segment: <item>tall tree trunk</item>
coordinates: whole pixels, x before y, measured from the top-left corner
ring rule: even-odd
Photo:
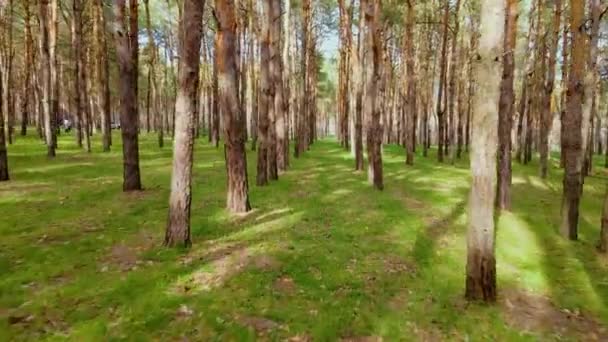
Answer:
[[[6,143],[4,109],[3,107],[4,103],[2,94],[3,94],[2,72],[2,68],[0,68],[0,181],[7,181],[10,179],[9,174],[9,169],[7,151]]]
[[[119,71],[119,91],[121,110],[120,117],[123,148],[123,191],[141,190],[141,184],[139,164],[138,133],[138,121],[137,84],[138,66],[137,59],[138,53],[134,51],[138,49],[137,32],[138,28],[137,21],[137,2],[131,0],[129,14],[129,31],[126,25],[126,0],[114,0],[114,11],[116,23],[116,48]]]
[[[238,72],[236,46],[236,16],[234,4],[231,0],[215,0],[215,8],[217,13],[218,27],[217,61],[219,82],[222,88],[220,92],[221,96],[221,108],[224,121],[224,136],[226,153],[226,161],[228,177],[228,189],[227,204],[228,210],[234,213],[248,212],[251,208],[248,195],[247,163],[243,127],[244,114],[239,106],[237,85],[238,81]]]
[[[302,48],[302,66],[303,94],[298,121],[298,127],[296,137],[296,152],[294,156],[297,158],[308,148],[308,136],[306,133],[309,127],[308,122],[308,116],[310,112],[309,108],[310,104],[309,102],[311,95],[309,80],[310,78],[310,70],[311,58],[310,54],[311,32],[311,0],[303,0],[302,3],[303,23]]]
[[[81,84],[80,71],[82,67],[82,31],[82,0],[72,0],[73,10],[73,16],[71,24],[72,54],[74,66],[73,85],[74,115],[75,113],[74,123],[76,142],[78,147],[82,147],[83,131],[83,118],[80,104],[82,101],[82,90],[83,84]]]
[[[406,44],[405,48],[407,73],[407,101],[407,112],[409,116],[407,121],[406,146],[406,165],[413,165],[414,161],[415,135],[415,114],[417,110],[416,103],[416,94],[417,82],[415,68],[414,33],[415,17],[415,5],[414,0],[409,0],[407,3],[407,17],[405,26],[406,30],[406,36],[405,40]],[[458,5],[461,0],[457,0]]]
[[[50,104],[52,132],[52,136],[54,148],[58,147],[57,139],[57,135],[60,130],[58,125],[59,117],[60,85],[61,87],[59,76],[60,71],[59,68],[59,62],[57,48],[59,30],[58,11],[58,0],[51,0],[51,18],[49,38],[50,68],[51,91]]]
[[[212,127],[212,143],[216,148],[219,147],[219,142],[220,138],[219,134],[220,126],[220,98],[218,78],[218,61],[217,57],[218,43],[217,33],[214,38],[214,50],[215,52],[213,64],[212,85],[213,102],[212,113],[213,118],[210,120]]]
[[[271,60],[273,104],[272,102],[273,110],[269,112],[273,115],[274,123],[271,122],[272,127],[271,138],[274,138],[274,147],[270,147],[269,163],[270,169],[269,175],[271,179],[278,179],[278,171],[282,172],[286,170],[286,154],[288,154],[286,147],[287,135],[285,129],[286,128],[285,119],[286,115],[285,111],[283,78],[283,61],[281,43],[282,31],[281,10],[281,0],[272,0],[270,17],[272,20],[270,27],[271,45]],[[272,154],[274,154],[274,165],[273,161]]]
[[[512,177],[511,154],[511,145],[512,147],[511,134],[513,119],[514,93],[513,87],[514,77],[514,51],[516,46],[517,28],[517,0],[508,0],[506,9],[505,28],[505,32],[503,46],[504,53],[502,79],[500,88],[498,135],[499,140],[498,155],[496,204],[499,209],[510,210],[511,206],[511,183]]]
[[[31,68],[34,66],[32,53],[33,45],[33,41],[31,29],[31,15],[30,0],[24,0],[24,30],[25,58],[24,67],[23,90],[23,94],[21,104],[21,136],[27,136],[27,129],[29,118],[29,108],[32,89],[31,88]]]
[[[578,237],[578,227],[579,205],[582,192],[582,178],[581,174],[583,154],[582,110],[583,90],[580,85],[584,83],[585,57],[586,52],[585,45],[585,32],[583,32],[584,18],[584,3],[580,1],[570,0],[570,28],[580,28],[571,30],[572,41],[571,56],[571,65],[569,73],[567,100],[567,109],[562,120],[562,145],[565,170],[563,179],[562,218],[560,232],[565,237],[575,241]]]
[[[503,54],[502,43],[504,27],[496,24],[505,18],[504,0],[485,0],[481,6],[481,34],[476,69],[477,82],[479,86],[474,108],[473,122],[471,162],[472,184],[469,196],[469,224],[467,238],[467,256],[466,297],[470,300],[481,300],[491,302],[496,300],[496,272],[495,249],[494,209],[496,170],[497,131],[498,123],[499,90],[501,81],[501,69],[500,58]]]
[[[518,162],[525,162],[521,156],[525,154],[526,140],[526,134],[523,129],[523,124],[526,114],[530,112],[530,107],[532,103],[531,89],[532,85],[532,78],[534,74],[535,56],[536,58],[537,30],[535,16],[536,11],[541,11],[541,9],[537,7],[537,0],[532,0],[529,15],[529,26],[527,38],[527,50],[525,68],[522,83],[520,101],[518,108],[519,115],[518,122],[516,158]],[[525,129],[530,130],[529,126]],[[532,121],[529,119],[528,123]]]
[[[544,95],[542,99],[540,126],[540,143],[539,147],[540,155],[540,177],[547,178],[549,150],[549,136],[553,120],[553,114],[551,108],[551,102],[554,85],[556,58],[558,47],[562,12],[561,5],[561,0],[554,0],[554,12],[550,42],[551,44],[549,54],[547,78],[544,85]]]
[[[164,131],[162,123],[162,118],[159,112],[158,95],[159,94],[156,76],[156,70],[157,50],[151,27],[151,18],[149,8],[149,0],[144,0],[144,4],[146,16],[146,30],[148,38],[148,48],[150,55],[148,63],[148,68],[149,88],[147,96],[153,98],[146,100],[149,102],[147,110],[150,111],[150,107],[152,107],[152,116],[154,117],[155,127],[158,137],[158,144],[161,149],[164,145]],[[149,118],[147,124],[149,131]]]
[[[363,32],[365,28],[363,21],[363,14],[366,2],[372,0],[360,0],[357,46],[357,52],[352,54],[356,59],[355,63],[356,67],[355,77],[356,99],[355,103],[354,134],[355,165],[355,169],[362,172],[364,168],[363,145],[363,98],[365,75],[365,53]]]
[[[447,66],[447,53],[449,21],[449,3],[445,2],[444,6],[445,6],[443,18],[443,24],[442,42],[441,53],[440,70],[438,90],[438,95],[436,105],[437,109],[436,110],[438,121],[438,162],[444,162],[444,146],[445,142],[444,138],[445,134],[445,107],[442,107],[442,103],[444,88],[446,80]]]
[[[198,0],[184,0],[184,16],[180,24],[181,33],[179,47],[180,62],[179,73],[179,88],[176,101],[175,135],[173,149],[173,165],[168,220],[164,244],[168,246],[182,245],[187,247],[191,244],[190,233],[190,214],[191,202],[194,135],[197,94],[199,79],[199,64],[202,33],[202,21],[204,6],[204,1]],[[149,13],[147,9],[148,1],[145,1],[147,15]]]
[[[15,103],[13,91],[13,84],[14,80],[13,71],[13,63],[15,52],[13,40],[13,27],[15,19],[14,8],[14,4],[13,0],[8,0],[9,11],[8,26],[8,35],[7,58],[6,65],[7,63],[7,81],[6,79],[7,87],[7,118],[8,140],[9,144],[13,144],[14,132],[14,124],[15,118],[14,105]]]
[[[381,152],[382,138],[382,130],[380,124],[380,106],[378,102],[378,88],[381,81],[382,45],[381,28],[378,22],[378,18],[380,14],[380,0],[369,0],[365,3],[364,12],[366,28],[365,39],[366,49],[372,53],[372,62],[365,64],[367,68],[365,86],[366,87],[364,109],[369,121],[367,132],[368,168],[368,179],[373,186],[379,190],[383,190],[382,150]]]
[[[100,31],[98,37],[99,41],[98,42],[100,48],[98,51],[98,73],[99,77],[98,92],[98,101],[101,114],[102,147],[104,152],[109,152],[112,144],[111,120],[111,102],[109,84],[109,69],[108,46],[106,32],[106,25],[105,12],[103,6],[103,0],[96,0],[98,23]]]
[[[42,95],[42,104],[44,120],[44,125],[45,139],[47,146],[47,157],[55,157],[55,146],[53,140],[54,131],[53,128],[50,104],[51,92],[51,62],[49,50],[49,0],[39,0],[40,30],[41,71]]]
[[[598,74],[597,61],[598,53],[599,30],[601,17],[600,0],[590,0],[591,28],[587,45],[588,52],[587,57],[586,70],[584,78],[583,98],[582,107],[582,121],[581,125],[582,133],[582,150],[583,156],[582,181],[584,184],[584,178],[591,169],[591,158],[588,157],[591,146],[590,142],[592,141],[591,137],[593,114],[595,102]],[[581,185],[581,193],[582,191],[582,183]]]
[[[264,10],[264,16],[261,21],[260,54],[260,81],[259,110],[257,119],[258,141],[257,170],[256,185],[261,186],[268,185],[269,173],[269,159],[270,155],[269,151],[271,142],[269,135],[269,113],[274,110],[274,103],[272,97],[272,84],[273,80],[271,60],[271,27],[273,19],[271,13],[273,4],[272,0],[264,0],[263,4]]]
[[[349,149],[349,114],[350,105],[349,101],[351,64],[350,60],[352,45],[351,19],[352,17],[352,5],[350,0],[339,0],[340,16],[340,53],[339,86],[338,105],[340,118],[339,123],[339,131],[342,145],[345,149]]]
[[[453,166],[455,162],[456,156],[456,145],[455,141],[456,135],[455,113],[456,87],[456,83],[458,72],[457,70],[458,66],[458,43],[457,45],[460,21],[459,12],[461,2],[460,0],[456,0],[455,10],[455,23],[452,31],[451,54],[451,58],[449,75],[447,101],[448,101],[449,137],[448,141],[449,145],[449,152],[450,162]]]

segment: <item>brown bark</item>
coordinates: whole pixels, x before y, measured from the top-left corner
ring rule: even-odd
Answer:
[[[244,116],[238,101],[238,71],[236,47],[236,16],[234,4],[231,0],[215,0],[215,8],[217,13],[218,25],[217,61],[219,84],[223,87],[220,91],[221,97],[221,108],[224,121],[224,135],[226,154],[226,161],[228,177],[228,187],[227,204],[228,210],[234,213],[248,212],[251,208],[248,195],[247,163],[243,127]]]
[[[138,50],[137,33],[132,30],[137,31],[137,1],[130,1],[129,26],[129,30],[127,30],[126,21],[126,8],[125,4],[126,0],[115,0],[114,5],[114,11],[116,23],[116,46],[117,58],[119,69],[119,95],[121,107],[120,111],[121,133],[123,145],[123,191],[141,190],[141,185],[139,163],[138,134],[138,114],[137,91],[136,85],[138,72],[136,63],[137,53],[132,50]]]
[[[356,68],[355,77],[355,89],[356,87],[355,99],[354,138],[355,164],[355,170],[363,171],[364,167],[363,146],[363,97],[365,73],[365,53],[363,32],[364,30],[363,15],[364,9],[368,0],[360,0],[358,31],[357,46],[357,50],[353,55],[356,59],[355,63]]]
[[[505,32],[503,46],[504,53],[502,79],[500,89],[498,134],[499,140],[498,155],[496,204],[499,209],[510,210],[511,206],[511,182],[512,178],[511,151],[512,144],[511,135],[513,120],[514,92],[513,88],[514,76],[514,50],[516,45],[517,29],[517,0],[508,0],[507,5],[505,23]]]
[[[24,48],[25,54],[23,86],[23,94],[21,104],[21,136],[27,136],[27,127],[29,119],[29,106],[32,89],[31,88],[31,69],[33,66],[33,58],[32,53],[33,45],[33,41],[31,29],[31,15],[30,0],[24,0]]]
[[[352,31],[351,27],[352,13],[352,5],[350,0],[339,0],[340,20],[340,54],[339,77],[339,93],[338,98],[339,120],[339,133],[342,145],[345,149],[349,149],[349,125],[350,105],[349,101],[351,64],[350,60],[352,45]]]
[[[4,106],[3,96],[0,95],[0,181],[7,181],[10,179],[9,172],[8,158],[7,153],[6,140],[4,111],[3,104]],[[0,94],[3,94],[3,83],[0,81]],[[2,68],[0,68],[0,80],[2,79]]]
[[[405,48],[407,73],[407,93],[406,97],[408,118],[407,120],[406,139],[406,165],[414,165],[415,133],[415,117],[417,109],[416,104],[416,92],[417,84],[414,55],[415,55],[414,46],[414,28],[416,16],[415,13],[415,0],[409,0],[406,2],[407,8],[407,17],[405,26],[406,30],[406,36],[405,40],[406,44]],[[458,5],[461,0],[457,0]]]
[[[505,19],[504,0],[485,0],[481,5],[481,34],[476,65],[476,77],[479,87],[475,98],[474,113],[472,117],[474,129],[472,133],[471,156],[472,185],[469,195],[469,205],[467,243],[466,298],[470,300],[480,300],[491,302],[496,301],[496,277],[494,207],[493,203],[495,196],[497,135],[499,91],[501,79],[501,65],[500,60],[503,52],[502,45],[504,26],[495,24]]]
[[[365,84],[365,95],[364,108],[366,115],[369,119],[369,124],[367,130],[368,172],[368,179],[373,186],[379,190],[383,190],[383,178],[381,146],[382,142],[382,129],[380,123],[380,105],[378,102],[378,90],[381,79],[382,47],[381,26],[378,22],[380,13],[380,0],[369,0],[365,3],[364,12],[366,29],[365,38],[366,49],[372,53],[372,62],[366,64],[367,70]]]
[[[277,114],[276,91],[278,86],[277,82],[278,54],[279,51],[277,42],[275,42],[275,29],[276,25],[280,25],[280,8],[275,10],[276,4],[276,0],[270,0],[267,17],[269,27],[270,79],[269,87],[268,128],[267,160],[268,176],[270,180],[278,180],[277,152],[278,148],[277,126]]]
[[[14,81],[13,68],[13,63],[15,52],[13,40],[13,24],[15,15],[14,14],[14,4],[13,0],[8,0],[9,13],[8,14],[8,37],[6,62],[7,74],[6,84],[7,84],[6,94],[7,106],[6,110],[7,114],[7,135],[9,144],[13,144],[14,132],[14,123],[15,119],[14,104],[15,102],[12,85]]]
[[[149,8],[149,0],[144,0],[144,5],[146,16],[146,29],[148,40],[149,59],[148,64],[148,83],[147,106],[147,113],[152,112],[155,127],[157,134],[158,145],[162,148],[164,145],[164,131],[162,123],[162,117],[159,111],[160,105],[159,107],[158,98],[159,91],[156,74],[157,47],[152,33],[151,24],[151,20]],[[150,131],[150,121],[149,114],[147,114],[147,130]]]
[[[196,107],[199,78],[199,64],[202,33],[202,21],[204,6],[204,1],[196,0],[184,0],[184,16],[180,24],[181,31],[179,48],[180,52],[179,85],[176,101],[175,135],[173,149],[173,165],[168,220],[164,244],[168,246],[182,245],[186,247],[191,245],[190,230],[190,213],[191,205],[193,153]],[[147,12],[147,0],[145,3]]]
[[[460,19],[459,12],[461,0],[456,0],[455,9],[455,20],[452,32],[451,53],[451,58],[449,74],[448,89],[447,99],[448,103],[447,109],[448,109],[449,128],[448,137],[450,163],[453,165],[455,163],[456,155],[456,146],[455,142],[456,134],[455,113],[456,87],[456,83],[458,72],[457,70],[458,66],[458,52],[457,47]]]
[[[447,53],[449,21],[449,3],[446,2],[443,16],[443,24],[442,42],[441,53],[440,70],[438,90],[438,95],[436,105],[437,109],[436,110],[438,121],[438,162],[444,162],[444,146],[445,142],[444,138],[445,134],[445,107],[442,107],[442,102],[447,70]]]
[[[275,121],[276,143],[276,169],[281,172],[285,172],[287,167],[288,141],[286,120],[285,93],[283,83],[283,75],[284,69],[281,45],[282,30],[281,13],[281,0],[272,0],[273,4],[272,9],[273,13],[271,17],[274,18],[271,29],[272,43],[274,47],[273,65],[274,73],[273,77],[274,89],[274,109]],[[278,173],[273,179],[278,179]]]
[[[41,71],[40,75],[42,87],[42,104],[44,123],[45,140],[47,145],[47,156],[51,158],[55,156],[54,134],[50,104],[51,92],[51,60],[49,50],[49,29],[50,25],[49,20],[49,0],[39,0],[40,30]],[[9,104],[10,107],[10,100],[8,100]]]
[[[575,241],[578,237],[578,227],[579,205],[582,192],[582,178],[581,173],[583,152],[582,119],[583,82],[585,63],[585,32],[583,32],[584,14],[584,2],[570,0],[570,23],[572,40],[571,59],[571,65],[569,73],[567,99],[567,108],[562,119],[562,145],[565,170],[563,179],[562,218],[560,229],[562,236]]]
[[[542,99],[540,127],[540,142],[539,146],[540,156],[540,175],[543,179],[547,177],[549,149],[549,136],[553,120],[551,108],[551,101],[554,87],[555,73],[556,58],[558,47],[562,12],[561,5],[561,0],[554,0],[554,12],[550,42],[552,44],[549,53],[547,76],[544,86],[544,95]]]
[[[268,153],[272,143],[269,136],[270,112],[274,110],[274,104],[272,96],[273,77],[272,73],[271,36],[271,31],[272,19],[271,15],[273,3],[272,0],[264,0],[263,4],[264,10],[264,16],[261,21],[260,54],[260,82],[259,109],[257,117],[258,143],[257,170],[256,185],[261,186],[268,185],[270,166],[269,158],[272,154]]]

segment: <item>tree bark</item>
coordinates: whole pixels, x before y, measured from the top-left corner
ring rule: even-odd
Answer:
[[[137,91],[136,85],[138,72],[136,61],[138,54],[132,50],[138,50],[137,31],[137,1],[130,1],[129,31],[126,26],[126,0],[114,0],[114,11],[116,23],[116,48],[119,71],[119,95],[121,107],[120,117],[123,146],[123,191],[142,190],[141,184],[139,164],[138,133],[138,114]]]
[[[414,28],[416,16],[415,13],[415,0],[409,0],[406,2],[407,10],[407,17],[405,26],[406,30],[406,36],[405,40],[406,44],[405,48],[407,73],[407,94],[406,98],[407,104],[407,110],[409,117],[407,121],[406,146],[406,164],[410,166],[414,164],[415,132],[416,127],[415,114],[417,110],[416,101],[416,93],[417,83],[415,67],[414,34]],[[458,5],[461,0],[457,0]]]
[[[269,126],[270,124],[269,113],[274,110],[274,104],[272,96],[272,82],[273,82],[271,54],[271,30],[272,20],[271,11],[272,13],[273,0],[264,0],[263,4],[264,10],[264,17],[261,21],[260,54],[260,79],[259,110],[257,118],[258,140],[257,170],[256,185],[261,186],[268,185],[269,175],[269,159],[270,155],[269,150],[272,143],[269,136]]]
[[[3,96],[1,96],[3,93],[2,72],[2,68],[0,68],[0,182],[3,181],[8,181],[10,178],[6,143],[5,122],[4,111],[3,104],[4,106]]]
[[[31,68],[34,66],[32,53],[33,45],[33,41],[31,29],[31,15],[30,0],[24,0],[24,48],[25,54],[23,86],[23,94],[21,104],[21,136],[27,136],[27,129],[29,118],[29,106],[32,89],[31,88]]]
[[[381,80],[382,47],[381,28],[378,23],[378,19],[380,12],[380,0],[369,0],[365,3],[364,12],[366,29],[365,38],[366,49],[372,53],[372,62],[366,64],[367,70],[367,75],[365,83],[365,96],[364,109],[369,122],[367,133],[368,167],[368,179],[373,186],[379,190],[383,190],[383,181],[382,158],[381,146],[382,142],[382,129],[380,125],[380,105],[378,102],[378,87]]]
[[[217,64],[221,98],[221,108],[224,121],[224,133],[228,179],[228,189],[227,204],[228,210],[234,213],[248,212],[251,208],[248,195],[247,163],[243,127],[244,114],[239,106],[237,85],[238,81],[238,72],[236,46],[236,16],[234,4],[231,0],[215,0],[215,8],[217,13],[218,27]]]
[[[173,149],[173,165],[168,220],[164,244],[168,246],[182,245],[186,247],[191,246],[190,229],[190,215],[191,203],[194,136],[197,94],[199,79],[199,65],[202,31],[202,21],[204,6],[204,1],[198,0],[184,0],[184,16],[180,24],[181,31],[179,48],[180,52],[179,85],[176,102],[175,135]],[[147,0],[145,0],[147,14],[147,5]]]
[[[272,8],[274,20],[272,24],[272,43],[274,46],[275,54],[273,59],[274,65],[274,88],[275,92],[274,103],[276,142],[276,167],[279,172],[285,172],[287,167],[288,143],[286,117],[285,94],[283,80],[284,66],[281,45],[282,32],[281,9],[281,0],[273,0],[273,4]]]
[[[481,33],[480,42],[476,64],[476,74],[479,87],[475,98],[474,113],[472,117],[474,129],[472,133],[471,158],[472,185],[469,196],[469,218],[467,238],[466,298],[470,300],[480,300],[491,302],[496,301],[496,272],[495,249],[494,210],[493,201],[495,197],[497,136],[499,91],[501,79],[501,66],[500,61],[503,51],[501,44],[504,32],[504,26],[495,24],[505,19],[504,0],[484,0],[481,5]]]
[[[598,249],[600,252],[605,254],[608,253],[608,186],[607,186],[604,198],[603,208],[601,221],[601,225]]]
[[[461,2],[460,0],[456,0],[455,9],[455,21],[452,33],[451,52],[451,60],[449,73],[448,90],[448,107],[449,129],[449,140],[448,138],[450,163],[453,165],[455,163],[456,155],[456,145],[455,141],[456,137],[456,126],[455,122],[456,118],[455,114],[456,84],[456,80],[458,64],[458,53],[457,46],[460,20],[459,11]]]
[[[443,92],[446,80],[447,60],[448,31],[449,27],[449,2],[444,4],[445,8],[443,18],[443,26],[441,54],[438,94],[436,105],[437,109],[436,110],[438,121],[438,162],[444,162],[444,146],[445,142],[444,138],[445,132],[445,107],[442,107]]]
[[[553,120],[553,114],[551,110],[551,101],[554,87],[555,73],[556,58],[558,47],[562,12],[561,5],[561,0],[554,0],[554,12],[550,42],[551,44],[549,54],[547,77],[544,86],[544,93],[542,98],[540,128],[540,143],[539,147],[540,155],[540,174],[541,178],[546,178],[548,170],[548,159],[550,151],[549,140],[549,136]]]
[[[49,50],[49,29],[50,25],[49,20],[49,0],[39,0],[40,29],[41,73],[40,77],[42,85],[42,104],[44,123],[45,140],[47,145],[47,156],[51,158],[55,157],[54,133],[52,119],[50,104],[51,92],[51,60]]]
[[[572,40],[571,61],[568,84],[567,101],[567,108],[562,119],[562,145],[565,170],[563,179],[562,218],[560,229],[561,234],[565,237],[575,241],[578,237],[578,228],[579,206],[582,190],[582,178],[581,174],[583,154],[582,118],[583,82],[585,63],[585,32],[583,32],[584,16],[584,3],[576,0],[570,0],[570,23]]]
[[[505,23],[505,31],[503,47],[504,53],[502,79],[500,88],[498,135],[499,139],[498,156],[496,204],[499,209],[506,210],[510,210],[511,206],[511,183],[512,179],[511,150],[512,145],[511,134],[513,119],[514,93],[513,87],[514,77],[514,51],[516,46],[517,28],[517,0],[508,0],[507,5]]]

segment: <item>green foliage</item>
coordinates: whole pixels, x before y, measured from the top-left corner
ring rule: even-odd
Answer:
[[[103,155],[97,136],[92,155],[76,149],[71,136],[61,135],[57,159],[48,160],[37,137],[19,138],[9,151],[12,181],[0,184],[0,330],[0,340],[63,340],[86,341],[129,340],[253,340],[257,339],[284,340],[297,335],[319,341],[332,341],[344,337],[380,336],[387,340],[591,340],[592,327],[608,323],[608,266],[594,252],[605,180],[604,169],[586,181],[581,214],[581,242],[566,242],[557,235],[561,175],[553,159],[553,173],[547,182],[537,178],[537,165],[514,166],[514,211],[500,216],[497,240],[498,280],[501,302],[493,306],[467,304],[463,298],[465,258],[466,202],[470,177],[466,159],[454,166],[436,164],[433,154],[426,159],[417,154],[415,167],[405,167],[401,147],[385,146],[385,192],[372,191],[364,174],[352,171],[353,159],[333,141],[317,141],[301,159],[293,159],[291,169],[268,187],[251,186],[250,197],[255,210],[247,216],[231,217],[224,211],[226,183],[223,150],[209,146],[204,138],[196,142],[193,185],[192,220],[193,248],[187,251],[161,248],[166,219],[171,165],[171,145],[159,151],[154,135],[141,135],[141,166],[145,191],[131,194],[121,193],[122,165],[120,138],[116,133],[113,152]],[[572,313],[565,322],[598,319],[596,324],[576,330],[549,322],[529,331],[509,321],[509,310],[518,310],[531,324],[548,319],[544,312],[534,317],[534,308],[519,302],[507,302],[515,291],[547,296],[555,303],[556,313]],[[255,153],[248,153],[249,176],[255,176]]]

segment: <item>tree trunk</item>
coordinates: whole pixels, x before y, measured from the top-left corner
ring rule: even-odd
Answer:
[[[496,170],[496,161],[499,94],[501,75],[501,68],[500,59],[503,53],[502,44],[504,27],[496,24],[505,18],[504,0],[485,0],[481,5],[481,35],[476,64],[476,74],[479,87],[475,99],[474,113],[472,117],[474,129],[472,133],[471,158],[472,185],[469,196],[469,224],[467,238],[466,298],[470,300],[480,300],[491,302],[496,301],[496,271],[495,250],[494,209]]]
[[[450,162],[453,166],[455,162],[456,156],[456,145],[455,141],[456,137],[455,111],[456,87],[456,80],[458,64],[458,53],[457,46],[460,20],[459,11],[461,2],[460,0],[456,0],[455,10],[455,24],[452,32],[451,53],[451,57],[448,87],[448,100],[449,134],[449,152]]]
[[[277,84],[277,72],[280,49],[275,39],[280,39],[280,26],[279,29],[279,36],[275,31],[275,27],[280,24],[280,8],[275,10],[276,4],[276,0],[270,0],[269,9],[267,17],[269,28],[270,74],[269,98],[268,117],[268,147],[267,151],[268,155],[267,159],[268,177],[271,180],[278,180],[278,166],[277,162],[278,157],[277,153],[278,149],[277,122],[277,112],[276,91],[279,84]]]
[[[217,53],[216,57],[217,61],[219,82],[222,88],[220,92],[221,96],[221,108],[224,121],[224,133],[228,179],[228,189],[227,204],[228,210],[234,213],[248,212],[251,208],[248,195],[247,163],[243,127],[244,116],[238,102],[238,90],[236,86],[238,82],[236,43],[236,17],[234,2],[225,0],[215,0],[215,8],[217,13],[218,25]]]
[[[382,47],[381,28],[378,22],[378,17],[380,13],[380,0],[369,0],[365,3],[364,12],[366,29],[365,38],[366,50],[372,53],[372,59],[371,63],[366,63],[367,70],[365,83],[366,91],[365,96],[364,109],[369,122],[367,133],[368,167],[368,179],[373,186],[379,190],[383,189],[382,155],[381,151],[382,139],[382,130],[380,124],[380,105],[378,102],[378,87],[381,80]]]
[[[190,232],[190,216],[191,202],[194,135],[197,95],[199,79],[199,64],[202,33],[202,21],[204,6],[204,1],[196,0],[184,0],[184,16],[180,24],[181,30],[179,48],[180,62],[179,73],[179,86],[176,103],[175,135],[173,149],[173,165],[168,220],[164,244],[168,246],[182,245],[186,247],[191,245]],[[146,13],[148,4],[146,0]]]
[[[137,19],[137,1],[131,1],[129,14],[130,30],[126,29],[126,11],[125,0],[115,0],[114,7],[114,11],[116,23],[116,46],[117,58],[119,69],[119,95],[121,107],[120,119],[121,125],[121,132],[123,144],[123,191],[142,190],[141,185],[139,163],[138,134],[138,121],[137,84],[138,66],[136,61],[138,53],[132,50],[138,50],[137,33]]]
[[[4,103],[2,94],[3,94],[2,72],[2,68],[0,68],[0,181],[7,181],[10,179],[9,174],[9,169],[7,152],[5,130],[5,126],[4,109],[3,107]]]
[[[514,75],[514,51],[516,46],[517,28],[517,0],[508,0],[505,22],[505,31],[503,47],[504,53],[502,79],[500,88],[498,135],[499,139],[498,156],[496,205],[499,209],[506,210],[510,210],[511,206],[511,182],[512,178],[511,153],[511,134],[513,119],[513,115],[514,93],[513,89]]]
[[[567,101],[567,109],[562,120],[562,142],[565,171],[563,180],[562,219],[560,230],[564,237],[574,240],[578,239],[578,227],[579,205],[582,192],[582,178],[581,174],[583,153],[582,114],[583,86],[582,88],[585,66],[585,33],[579,29],[575,29],[570,31],[572,36],[571,61],[568,84]],[[570,28],[582,28],[584,23],[584,2],[570,0]]]
[[[353,55],[356,60],[354,64],[356,65],[355,80],[356,96],[354,126],[354,139],[355,161],[355,170],[363,171],[364,167],[363,146],[363,97],[365,74],[365,57],[364,38],[363,33],[364,29],[363,16],[363,12],[366,5],[365,2],[371,0],[360,0],[359,17],[358,26],[357,51]]]
[[[540,155],[540,175],[542,179],[547,177],[549,153],[550,153],[549,136],[553,120],[553,114],[551,110],[551,102],[554,86],[556,57],[558,48],[561,20],[561,0],[554,0],[554,14],[550,42],[552,45],[550,46],[547,76],[544,86],[544,95],[542,98],[540,126],[540,143],[539,147]]]
[[[8,23],[8,34],[7,59],[6,63],[7,67],[7,92],[6,96],[7,102],[7,118],[8,140],[9,144],[13,144],[14,132],[14,123],[15,119],[14,104],[15,103],[13,91],[13,84],[14,80],[13,75],[13,62],[15,53],[13,41],[13,24],[15,20],[13,0],[8,0],[9,11]]]
[[[407,9],[407,18],[405,26],[406,30],[405,47],[407,75],[407,93],[406,97],[408,118],[407,123],[407,131],[405,144],[406,146],[406,165],[414,165],[415,133],[415,114],[417,110],[416,103],[416,94],[417,82],[415,68],[414,33],[414,28],[416,16],[414,0],[406,1]],[[458,5],[461,0],[457,0]]]
[[[45,139],[47,146],[47,156],[51,158],[55,157],[54,134],[50,104],[51,92],[51,60],[49,50],[49,29],[50,25],[49,20],[49,0],[39,0],[40,20],[40,48],[41,54],[40,58],[41,62],[41,69],[42,97],[42,104],[44,120],[44,125]]]
[[[257,117],[258,143],[257,170],[256,185],[261,186],[268,185],[269,173],[269,159],[270,155],[269,151],[271,142],[269,135],[269,112],[273,111],[274,107],[274,103],[272,97],[272,84],[273,80],[271,60],[271,27],[273,19],[271,13],[273,4],[273,0],[264,0],[263,4],[264,10],[264,16],[261,21],[260,54],[260,80],[259,111]]]
[[[449,24],[449,2],[444,4],[445,8],[443,18],[443,26],[441,54],[438,94],[436,105],[437,109],[436,110],[438,121],[438,162],[444,162],[444,146],[445,142],[444,138],[445,132],[445,107],[442,107],[442,103],[444,87],[446,81],[447,59],[448,32]]]
[[[273,4],[272,9],[273,13],[271,17],[274,18],[271,29],[272,43],[274,47],[273,65],[274,73],[273,77],[274,89],[274,112],[275,116],[276,146],[276,167],[278,171],[282,172],[286,171],[288,148],[287,142],[288,138],[286,130],[286,116],[283,79],[283,69],[284,69],[281,45],[282,29],[281,12],[281,0],[272,0]],[[277,179],[278,177],[273,178]]]
[[[24,4],[23,4],[25,12],[24,19],[24,29],[25,33],[24,37],[25,51],[24,74],[23,83],[23,94],[21,104],[21,136],[27,136],[27,127],[29,119],[29,106],[32,89],[31,88],[31,69],[34,65],[32,56],[33,42],[30,19],[31,21],[31,15],[30,0],[24,0]]]

